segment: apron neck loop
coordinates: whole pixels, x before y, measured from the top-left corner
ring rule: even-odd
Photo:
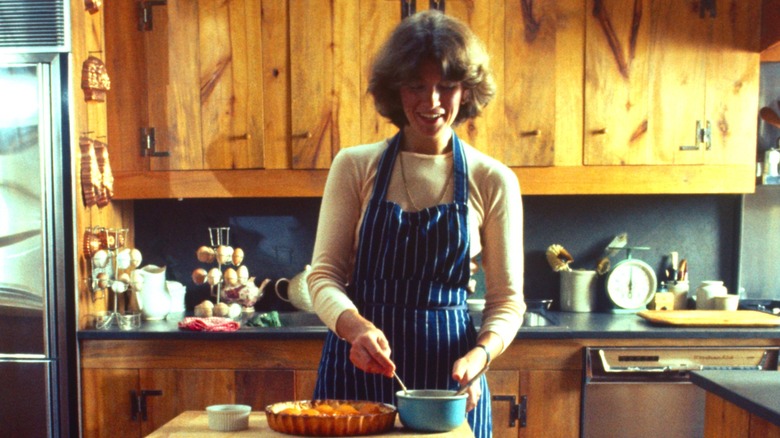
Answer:
[[[378,166],[372,199],[381,201],[386,199],[392,171],[396,158],[400,152],[401,144],[402,132],[399,131],[396,135],[389,140],[389,144],[382,156]],[[468,169],[463,146],[457,134],[453,130],[452,137],[453,168],[454,186],[453,199],[456,204],[465,204],[468,200]]]

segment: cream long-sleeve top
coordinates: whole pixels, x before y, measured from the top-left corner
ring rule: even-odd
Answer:
[[[480,334],[487,331],[495,333],[502,339],[504,349],[511,343],[520,327],[525,309],[523,290],[524,253],[523,246],[523,212],[519,184],[515,174],[506,166],[462,141],[468,166],[470,249],[472,261],[480,254],[485,281],[485,306]],[[324,191],[316,236],[311,270],[308,275],[308,283],[315,311],[328,328],[336,332],[336,322],[343,311],[357,308],[346,294],[346,285],[351,281],[363,215],[372,195],[378,163],[389,143],[385,141],[343,149],[334,158]],[[405,211],[413,211],[453,201],[453,153],[431,155],[400,151],[393,169],[386,200],[398,204]]]

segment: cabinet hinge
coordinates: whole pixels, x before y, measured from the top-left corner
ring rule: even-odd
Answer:
[[[527,396],[525,395],[520,396],[520,402],[516,404],[516,397],[512,395],[496,395],[492,397],[492,401],[506,401],[509,403],[510,411],[508,426],[511,427],[515,427],[518,420],[521,427],[526,427],[527,423]]]
[[[429,0],[429,8],[431,9],[435,9],[441,11],[443,14],[445,11],[445,0]]]
[[[170,156],[170,153],[166,151],[156,151],[156,147],[155,128],[151,127],[147,128],[140,128],[140,138],[141,156],[144,157],[148,156],[153,157],[166,157]]]
[[[139,394],[134,390],[130,392],[131,404],[131,417],[132,421],[138,421],[139,415],[142,421],[146,421],[148,418],[146,396],[162,396],[163,394],[162,390],[141,390]]]
[[[711,150],[712,145],[711,138],[711,125],[710,121],[704,121],[704,123],[701,121],[697,121],[697,134],[698,132],[697,141],[697,146],[702,143],[705,147],[705,150]]]
[[[403,19],[414,14],[416,11],[416,0],[400,0],[401,8],[401,19]]]
[[[149,0],[147,1],[142,1],[138,2],[138,31],[149,31],[153,29],[153,19],[152,6],[161,6],[167,4],[167,0]]]
[[[717,15],[716,4],[716,0],[701,0],[700,4],[699,11],[700,18],[704,18],[709,11],[709,17],[714,19]]]

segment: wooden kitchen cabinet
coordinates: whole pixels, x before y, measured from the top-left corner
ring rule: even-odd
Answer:
[[[626,2],[614,0],[486,1],[447,0],[445,12],[466,21],[488,46],[499,92],[482,117],[457,128],[461,138],[513,167],[525,194],[745,193],[754,190],[756,120],[758,76],[759,0],[716,2],[717,17],[699,18],[699,2],[681,4],[673,0]],[[342,148],[391,136],[396,129],[376,114],[371,97],[366,92],[371,57],[400,18],[400,0],[226,2],[169,0],[165,6],[151,6],[152,31],[138,32],[138,2],[116,2],[106,5],[106,56],[113,87],[107,103],[109,135],[116,178],[115,199],[321,196],[331,159]],[[155,152],[171,156],[140,156],[148,141],[141,139],[141,128],[155,128]],[[696,121],[710,131],[708,147],[697,132]],[[429,7],[428,2],[417,2],[417,10]],[[636,3],[638,25],[632,28]],[[593,14],[596,5],[604,14]]]
[[[614,0],[588,0],[586,20],[584,165],[703,165],[742,164],[750,167],[755,161],[756,120],[744,115],[755,113],[758,103],[760,20],[760,0],[751,0],[736,2],[721,0],[714,2],[712,9],[705,9],[705,2],[684,3],[674,0],[654,0],[642,2],[630,2]]]
[[[294,372],[290,370],[180,369],[86,369],[82,371],[83,417],[83,437],[137,437],[146,436],[186,410],[202,410],[209,405],[231,403],[247,404],[258,410],[269,404],[295,398]]]

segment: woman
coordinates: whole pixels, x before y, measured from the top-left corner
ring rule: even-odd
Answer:
[[[400,130],[392,139],[342,150],[335,158],[325,187],[312,265],[308,280],[315,310],[330,329],[325,342],[314,397],[318,399],[361,399],[393,403],[398,386],[392,376],[396,371],[409,389],[455,389],[480,371],[491,359],[501,354],[516,335],[525,309],[522,296],[523,262],[521,198],[517,178],[508,168],[459,140],[451,127],[477,116],[494,95],[494,86],[482,44],[463,23],[435,11],[425,11],[404,19],[381,49],[373,65],[369,88],[379,113],[392,121]],[[467,420],[477,436],[491,436],[490,395],[484,377],[469,389]],[[475,329],[465,305],[471,276],[477,268],[474,258],[481,254],[486,282],[486,305],[479,334]]]

